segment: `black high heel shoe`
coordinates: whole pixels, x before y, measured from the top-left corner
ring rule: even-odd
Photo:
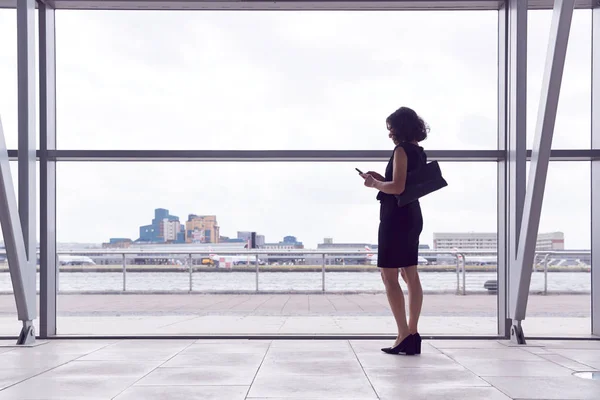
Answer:
[[[413,355],[417,354],[417,342],[415,336],[410,333],[401,343],[394,347],[386,348],[381,348],[382,351],[388,354],[396,354]]]
[[[422,340],[420,335],[417,331],[417,333],[413,334],[413,338],[414,336],[416,354],[421,354],[421,346]]]

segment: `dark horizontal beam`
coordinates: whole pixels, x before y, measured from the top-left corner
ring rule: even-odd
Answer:
[[[103,150],[91,151],[69,150],[57,150],[49,154],[51,159],[59,161],[168,161],[233,162],[309,162],[380,161],[389,159],[391,153],[387,150],[117,150]],[[447,161],[499,161],[503,156],[503,152],[495,150],[432,150],[427,153],[432,160]]]
[[[311,1],[301,0],[273,0],[269,1],[261,0],[40,0],[58,9],[103,10],[363,10],[498,10],[505,1],[498,0],[360,0],[316,0]],[[529,0],[529,9],[551,9],[555,0]],[[591,8],[598,5],[598,0],[576,0],[576,8]],[[0,8],[16,8],[16,0],[0,0]]]
[[[386,150],[56,150],[48,152],[50,161],[81,162],[357,162],[384,161],[389,159],[390,151]],[[427,150],[428,159],[446,162],[496,162],[505,159],[505,152],[498,150]],[[558,149],[551,152],[551,161],[585,161],[600,160],[600,149],[593,150],[577,149]],[[18,150],[9,150],[9,157],[10,161],[16,161],[18,156]],[[527,158],[531,158],[531,150],[527,151]],[[41,152],[37,150],[38,160]]]

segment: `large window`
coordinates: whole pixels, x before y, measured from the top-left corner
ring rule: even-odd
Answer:
[[[589,149],[591,144],[590,126],[591,116],[591,10],[575,10],[572,23],[562,83],[554,136],[552,145],[553,149]],[[532,147],[537,121],[537,115],[540,98],[540,93],[546,60],[546,53],[552,15],[552,11],[529,11],[528,76],[527,140],[528,148]]]
[[[0,116],[4,130],[5,139],[8,148],[17,148],[17,50],[16,27],[16,11],[12,10],[4,10],[0,9],[0,36],[2,39],[2,45],[0,53],[0,94]]]
[[[16,23],[16,12],[12,10],[0,10],[0,36],[2,44],[0,54],[0,117],[7,146],[12,149],[17,147],[17,82]],[[20,329],[20,324],[16,317],[17,315],[12,286],[8,269],[8,264],[5,255],[0,255],[0,335],[7,334],[13,334]],[[11,163],[13,177],[16,183],[16,163]],[[1,229],[0,232],[1,251],[4,252],[4,244]]]
[[[402,104],[412,107],[424,117],[434,130],[427,146],[438,149],[496,149],[497,87],[497,12],[201,12],[59,11],[57,16],[58,146],[63,149],[389,149],[385,118]]]
[[[81,253],[63,256],[59,280],[59,332],[63,334],[85,333],[100,334],[116,333],[115,328],[130,333],[158,334],[301,333],[339,334],[344,333],[393,334],[393,321],[389,312],[378,271],[371,261],[377,241],[379,209],[375,191],[364,187],[354,168],[382,171],[386,163],[123,163],[61,162],[58,169],[58,238],[63,250],[70,249]],[[465,297],[456,270],[456,255],[447,249],[439,255],[432,254],[434,232],[496,232],[496,164],[491,163],[441,163],[450,186],[422,201],[425,223],[422,239],[423,251],[422,279],[427,298],[423,319],[423,331],[442,334],[496,334],[496,301],[484,287],[484,281],[495,277],[496,265],[467,265]],[[192,234],[189,238],[198,245],[134,243],[123,249],[100,245],[112,238],[137,240],[146,230],[139,227],[150,225],[158,208],[166,209],[170,219],[177,216],[187,232],[190,214],[216,216],[221,241],[216,245]],[[229,242],[245,231],[254,231],[265,237],[257,275],[254,257],[229,257],[218,252],[238,249],[241,254],[245,243]],[[348,253],[360,251],[364,254],[336,254],[327,256],[324,276],[321,256],[304,255],[286,256],[286,249],[306,250],[322,248],[329,242],[330,237],[336,249],[349,248]],[[216,256],[217,266],[209,260],[210,254],[194,255],[191,274],[188,254],[148,254],[151,250],[164,251],[199,248]],[[125,255],[125,269],[120,251],[134,249],[138,253]],[[106,318],[118,318],[119,324],[99,324]],[[230,322],[241,318],[242,323],[235,325]],[[206,230],[213,229],[207,219]]]
[[[540,223],[540,231],[537,248],[538,254],[533,269],[527,317],[523,324],[526,335],[534,336],[555,336],[559,335],[574,336],[589,335],[591,327],[591,256],[590,251],[591,245],[590,162],[552,162],[549,168]]]
[[[284,157],[275,162],[205,162],[177,159],[165,162],[113,158],[104,162],[63,150],[392,150],[384,119],[399,106],[413,107],[431,127],[425,150],[496,150],[498,146],[498,13],[494,11],[253,12],[239,11],[166,12],[162,11],[62,11],[56,11],[57,79],[57,234],[59,254],[58,334],[394,334],[394,325],[376,266],[379,209],[375,190],[365,189],[355,169],[383,171],[386,163],[331,160],[294,162]],[[450,186],[421,200],[425,221],[421,240],[420,269],[426,297],[421,329],[424,334],[489,335],[497,334],[497,263],[498,179],[496,161],[439,162]],[[587,335],[590,323],[590,161],[551,162],[543,207],[525,331],[528,335]],[[577,10],[574,14],[552,149],[589,149],[591,109],[591,10]],[[9,149],[17,148],[17,92],[16,11],[0,10],[0,38],[5,38],[0,56],[0,112]],[[531,11],[528,16],[527,147],[533,145],[552,11]],[[14,300],[6,265],[0,258],[0,334],[16,332]],[[251,232],[257,232],[258,255],[243,255]]]

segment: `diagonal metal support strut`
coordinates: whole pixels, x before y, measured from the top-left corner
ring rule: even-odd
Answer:
[[[570,30],[575,0],[555,0],[540,101],[529,175],[526,192],[515,263],[515,269],[511,272],[510,281],[511,292],[509,309],[512,320],[511,340],[520,344],[525,344],[525,339],[522,328],[521,323],[525,318],[538,232],[551,149],[561,85]]]
[[[32,322],[35,318],[35,297],[36,291],[35,260],[27,260],[24,239],[12,177],[1,119],[0,120],[0,224],[2,229],[8,261],[10,274],[12,282],[19,320],[23,321],[23,326],[17,344],[28,344],[35,340],[34,328]]]

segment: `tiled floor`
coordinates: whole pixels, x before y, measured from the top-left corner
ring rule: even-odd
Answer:
[[[459,341],[437,340],[424,342],[422,355],[410,357],[383,354],[379,348],[390,343],[378,341],[313,341],[183,340],[55,340],[30,348],[9,347],[10,342],[0,342],[0,400],[101,399],[134,400],[177,399],[305,399],[415,399],[462,399],[600,399],[600,381],[583,380],[572,375],[575,371],[590,371],[600,369],[600,341],[557,341],[531,342],[525,347],[516,347],[502,341]]]

